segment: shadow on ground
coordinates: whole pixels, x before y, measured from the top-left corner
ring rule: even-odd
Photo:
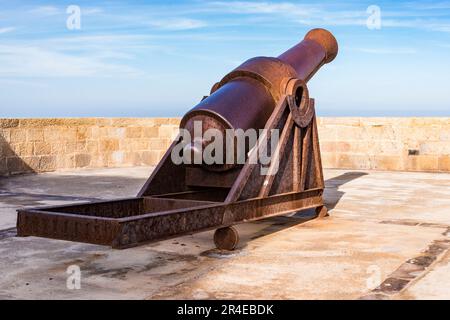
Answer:
[[[267,226],[250,235],[250,238],[241,239],[240,243],[241,247],[245,247],[249,241],[257,239],[283,230],[289,228],[299,225],[316,218],[317,217],[315,209],[309,209],[287,216],[280,216],[259,220],[260,221],[251,222],[251,224],[263,224]],[[339,190],[341,186],[368,174],[364,172],[347,172],[336,177],[331,178],[325,181],[326,187],[326,191],[324,197],[325,204],[328,210],[332,210],[344,195],[345,193]]]
[[[37,207],[45,205],[60,205],[78,202],[134,197],[148,177],[142,176],[116,176],[106,173],[102,175],[90,175],[88,171],[80,174],[52,175],[53,174],[21,176],[0,180],[0,204],[7,208],[14,210],[25,207]],[[288,216],[281,216],[264,219],[239,226],[240,230],[248,228],[247,232],[242,232],[243,236],[240,240],[240,248],[245,247],[251,241],[301,224],[316,218],[315,209],[302,211]],[[329,210],[333,209],[345,193],[339,190],[341,186],[367,174],[362,172],[348,172],[327,180],[324,198],[326,206]]]

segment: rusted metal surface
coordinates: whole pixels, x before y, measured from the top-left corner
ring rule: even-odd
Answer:
[[[136,211],[138,207],[143,207],[142,202],[152,203],[156,199],[160,202],[161,198],[137,198],[121,200],[110,202],[90,203],[73,206],[48,207],[44,209],[35,209],[19,210],[18,226],[18,236],[34,236],[112,246],[114,248],[122,249],[154,241],[158,241],[192,233],[210,230],[259,219],[317,207],[323,204],[322,195],[322,190],[317,189],[299,193],[291,193],[264,198],[252,199],[229,204],[205,202],[199,206],[199,202],[186,202],[182,200],[179,209],[156,211],[161,203],[151,207],[155,212],[140,214]],[[111,218],[113,211],[116,218]],[[175,199],[169,199],[172,203]],[[167,207],[166,203],[161,207]],[[184,203],[185,207],[181,208]]]
[[[277,58],[261,57],[250,59],[223,78],[219,83],[214,86],[212,94],[201,102],[185,115],[181,121],[181,127],[190,131],[192,138],[194,134],[194,121],[201,121],[203,125],[203,131],[213,128],[223,132],[227,129],[262,129],[265,125],[277,104],[285,93],[285,79],[296,79],[306,84],[309,80],[319,69],[323,65],[332,61],[337,54],[338,48],[337,42],[333,35],[324,29],[314,29],[309,32],[301,42],[281,55]],[[228,170],[234,166],[230,164],[225,164],[221,166],[204,166],[209,170]],[[198,148],[192,142],[191,149],[193,153],[198,152]],[[208,146],[208,141],[202,140],[202,147]],[[300,117],[295,113],[295,122],[300,121]],[[306,113],[310,109],[306,107],[300,109]],[[254,146],[248,145],[246,153]],[[305,97],[304,102],[308,102],[308,97]],[[306,85],[304,92],[307,96]],[[309,112],[309,118],[313,114]]]
[[[171,158],[171,152],[179,142],[178,138],[174,141],[136,198],[63,206],[18,210],[18,236],[35,236],[106,245],[116,248],[127,248],[141,244],[208,230],[219,229],[213,238],[218,248],[232,250],[237,246],[239,237],[232,225],[314,208],[318,217],[324,217],[328,214],[322,198],[324,185],[314,102],[310,97],[306,83],[322,65],[332,61],[337,53],[337,42],[329,32],[321,29],[315,29],[308,33],[303,41],[277,58],[260,57],[249,60],[214,85],[209,96],[183,118],[181,127],[193,130],[194,120],[202,121],[203,130],[214,128],[222,131],[228,129],[266,129],[258,138],[248,155],[245,164],[209,165],[194,166],[187,164],[174,164]],[[266,165],[269,175],[259,173],[263,165],[256,155],[267,152],[272,155],[270,163]],[[271,151],[272,129],[281,131],[280,140],[275,149]],[[201,152],[193,146],[184,152]]]
[[[214,234],[214,242],[217,248],[221,250],[225,250],[229,251],[234,250],[237,246],[239,242],[239,235],[237,231],[234,227],[226,227],[218,229],[217,229]]]

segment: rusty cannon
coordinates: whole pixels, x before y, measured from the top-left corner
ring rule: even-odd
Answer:
[[[18,210],[18,236],[34,236],[104,245],[121,249],[151,242],[214,229],[214,243],[219,249],[232,250],[237,246],[240,237],[233,225],[279,215],[284,215],[314,209],[318,218],[326,216],[327,210],[323,202],[324,183],[315,111],[314,100],[310,98],[307,83],[320,68],[334,59],[339,51],[337,41],[331,33],[323,29],[314,29],[307,33],[303,40],[277,58],[261,57],[250,59],[212,86],[211,93],[181,119],[180,134],[173,142],[139,193],[136,197],[116,200]],[[256,133],[255,139],[239,139],[237,132],[245,133],[253,129]],[[226,137],[221,145],[210,147],[220,134]],[[204,154],[208,148],[214,161],[208,161]],[[214,134],[209,136],[196,134],[199,129],[202,133],[211,130]],[[270,154],[267,162],[260,159],[260,154]]]

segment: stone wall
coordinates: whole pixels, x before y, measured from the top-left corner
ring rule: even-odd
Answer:
[[[403,171],[415,171],[450,172],[450,118],[319,118],[319,132],[324,168],[364,169]]]
[[[0,119],[0,175],[6,175],[31,172],[43,172],[81,168],[122,167],[126,166],[156,165],[170,144],[177,131],[179,118],[81,118],[79,119]],[[330,168],[450,172],[450,118],[320,118],[318,122],[324,168]]]
[[[6,119],[0,120],[0,174],[4,175],[31,172],[45,172],[64,169],[114,167],[148,165],[155,165],[163,155],[177,132],[179,119],[165,118],[133,119],[111,118],[81,118],[79,119]]]

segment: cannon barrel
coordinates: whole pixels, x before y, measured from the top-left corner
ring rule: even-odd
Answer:
[[[194,138],[194,125],[196,121],[200,121],[203,133],[209,129],[217,129],[225,135],[225,129],[238,129],[247,130],[251,128],[258,130],[263,128],[283,94],[285,89],[283,85],[287,79],[296,78],[308,82],[321,66],[332,61],[338,53],[338,45],[336,39],[329,31],[322,29],[314,29],[309,31],[301,42],[282,54],[278,58],[260,57],[250,59],[234,70],[213,86],[210,96],[204,99],[184,116],[181,121],[180,127],[189,131]],[[183,151],[191,153],[193,157],[198,156],[210,141],[201,140],[200,144],[192,142]],[[232,168],[235,164],[216,164],[203,167],[209,170],[218,171],[224,171]],[[253,145],[248,145],[246,149],[251,149]],[[225,152],[228,146],[224,145]]]

